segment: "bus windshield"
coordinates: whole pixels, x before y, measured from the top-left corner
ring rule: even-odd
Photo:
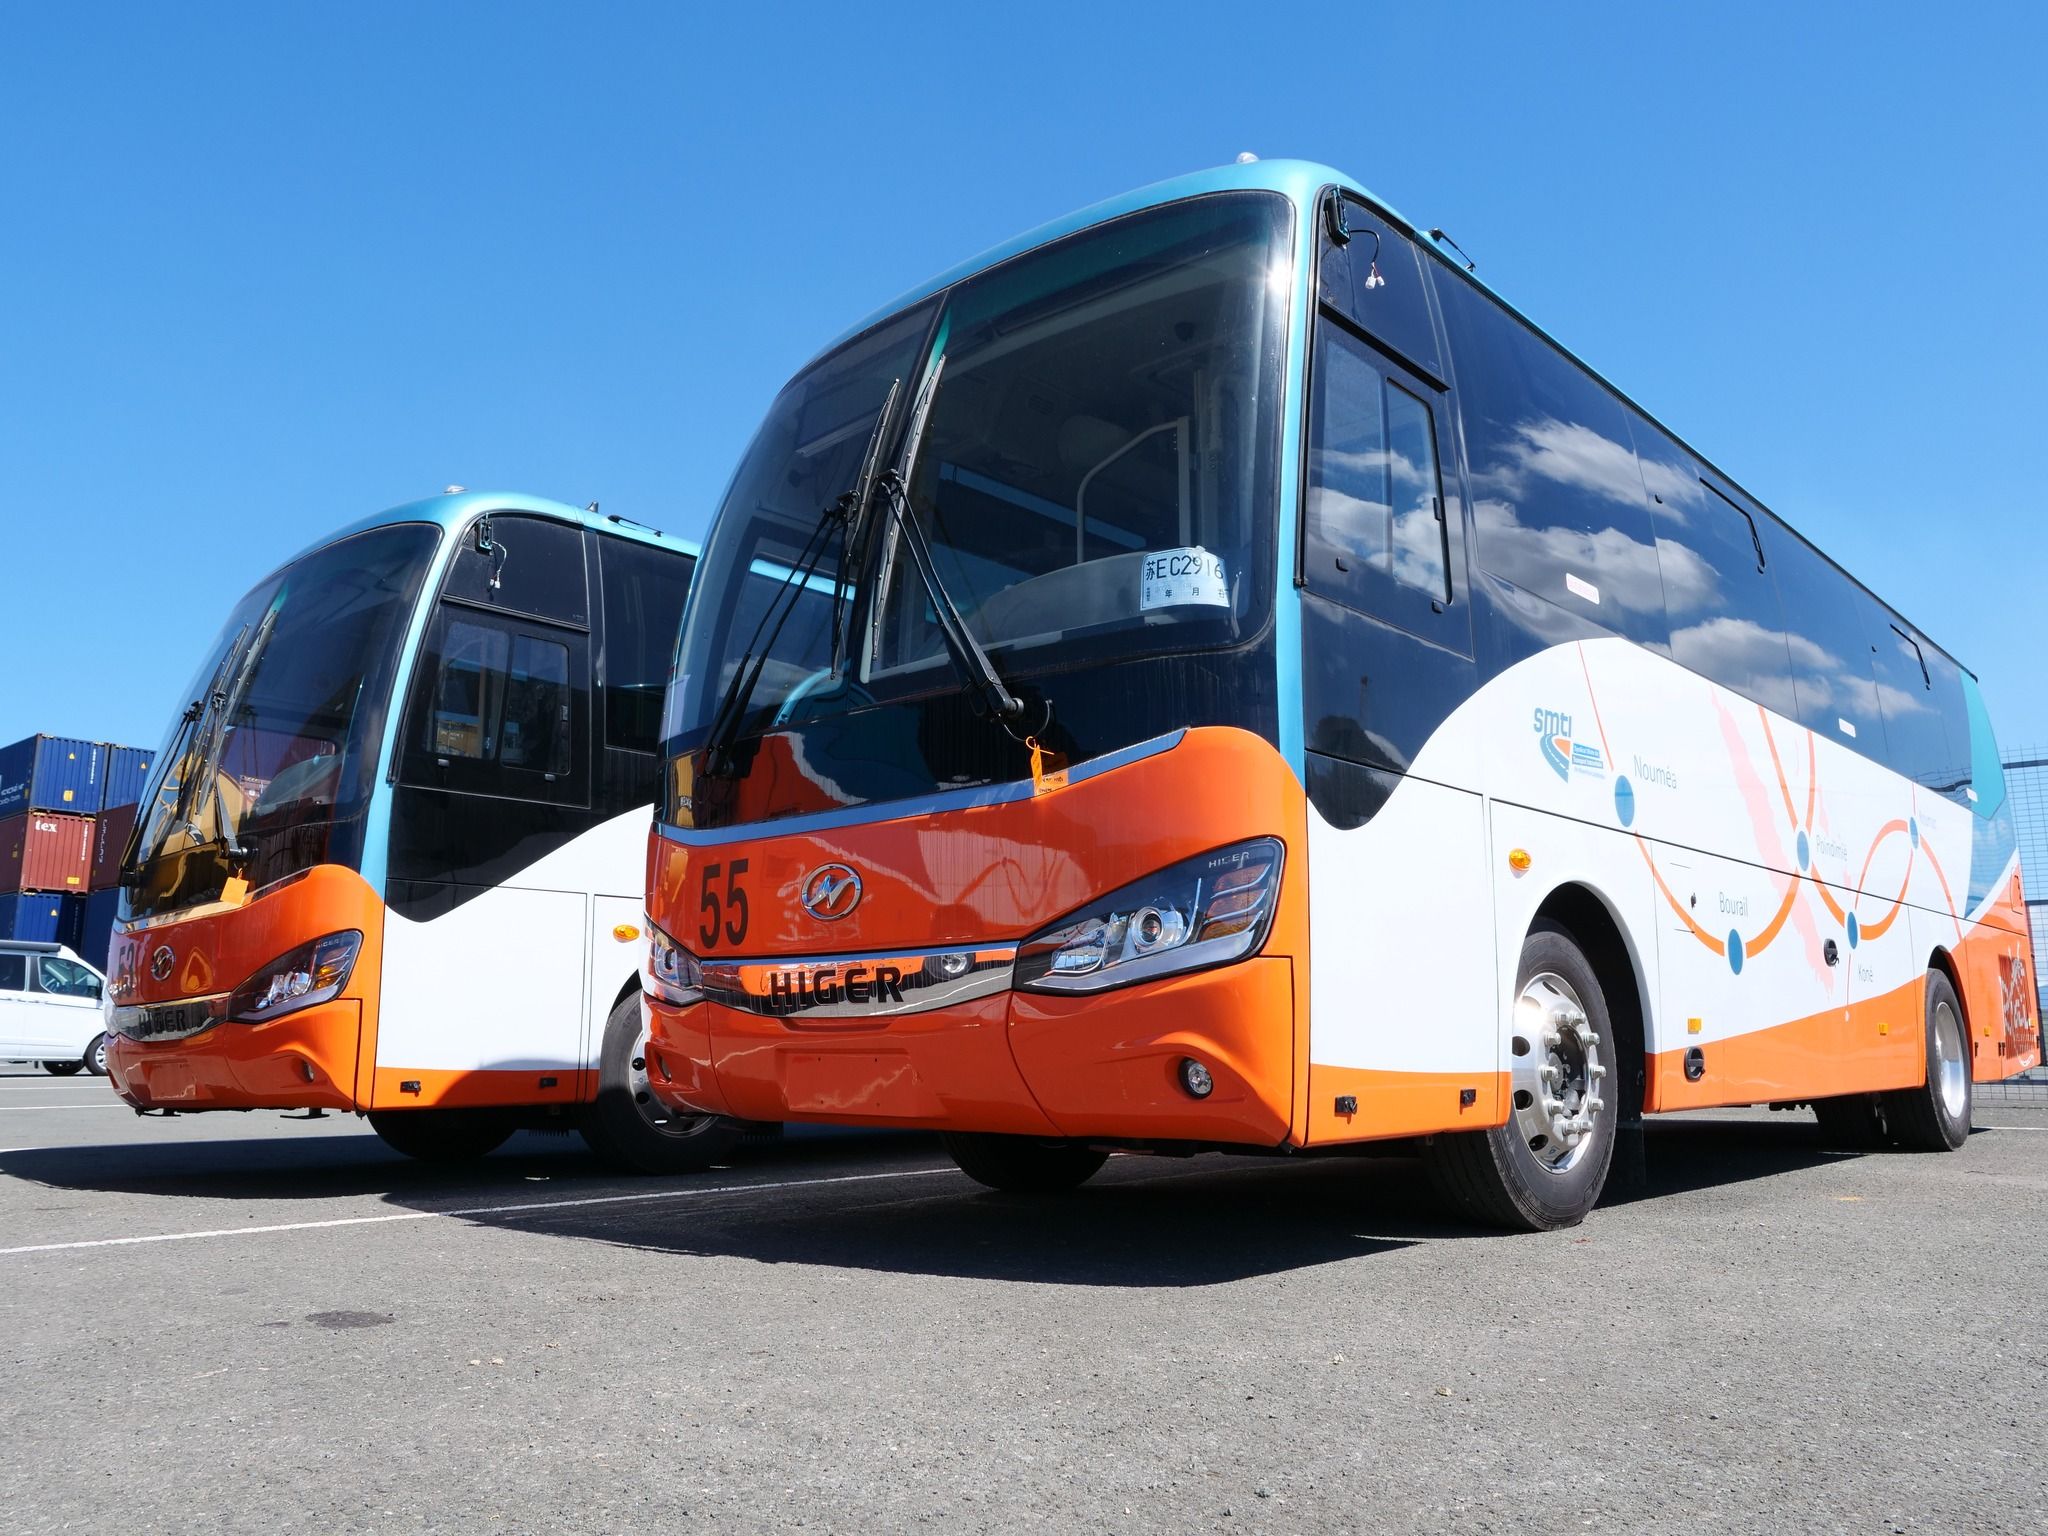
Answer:
[[[363,830],[398,652],[439,532],[430,524],[410,523],[378,528],[337,541],[284,567],[251,590],[235,608],[198,671],[159,759],[158,775],[145,799],[124,877],[125,915],[138,918],[219,899],[230,877],[257,888],[324,862],[359,865]]]
[[[1292,265],[1290,205],[1270,194],[1193,198],[1097,226],[1002,263],[883,323],[814,364],[783,391],[743,461],[713,529],[682,638],[663,733],[671,756],[701,748],[715,725],[736,737],[961,687],[931,595],[912,562],[908,521],[924,536],[938,582],[1006,682],[1039,707],[1087,664],[1243,641],[1263,627],[1271,597],[1280,386]]]

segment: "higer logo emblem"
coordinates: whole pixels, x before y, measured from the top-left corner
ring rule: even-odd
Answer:
[[[162,945],[155,950],[150,960],[150,973],[155,980],[162,981],[168,978],[175,964],[175,954],[169,945]]]
[[[849,915],[859,903],[864,889],[859,875],[848,865],[834,863],[819,867],[805,877],[800,895],[801,904],[807,913],[821,921],[836,921]]]

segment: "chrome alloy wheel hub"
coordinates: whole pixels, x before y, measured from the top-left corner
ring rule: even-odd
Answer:
[[[1951,1120],[1961,1119],[1967,1106],[1969,1095],[1969,1066],[1961,1026],[1953,1010],[1945,1000],[1935,1006],[1934,1037],[1938,1091],[1945,1111]]]
[[[1529,979],[1516,1002],[1511,1050],[1511,1084],[1514,1127],[1538,1165],[1553,1174],[1563,1174],[1576,1167],[1593,1144],[1593,1130],[1605,1103],[1599,1093],[1608,1069],[1601,1057],[1602,1040],[1589,1022],[1578,994],[1561,976],[1545,972]]]
[[[640,1032],[629,1058],[627,1080],[635,1108],[642,1120],[658,1133],[670,1137],[690,1136],[709,1125],[715,1117],[690,1115],[672,1110],[651,1092],[647,1053],[651,1032],[643,1010]]]

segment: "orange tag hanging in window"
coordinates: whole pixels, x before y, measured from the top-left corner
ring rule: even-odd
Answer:
[[[225,905],[238,906],[245,904],[249,895],[250,887],[247,879],[237,876],[231,876],[224,883],[220,899]]]
[[[1031,754],[1031,771],[1035,795],[1043,795],[1068,787],[1068,773],[1065,759],[1045,749],[1034,736],[1027,737],[1025,743]]]

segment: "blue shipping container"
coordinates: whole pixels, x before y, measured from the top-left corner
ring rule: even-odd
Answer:
[[[81,925],[79,941],[71,945],[81,958],[104,972],[109,958],[111,935],[120,891],[112,889],[92,893],[80,903]]]
[[[105,789],[102,810],[112,810],[139,802],[144,791],[154,754],[146,749],[104,743],[103,749],[106,754]]]
[[[0,749],[0,817],[31,809],[91,815],[101,810],[105,787],[107,749],[99,744],[81,740],[38,735]]]
[[[10,894],[0,896],[0,937],[33,942],[65,942],[64,928],[67,905],[78,900],[64,895]]]

